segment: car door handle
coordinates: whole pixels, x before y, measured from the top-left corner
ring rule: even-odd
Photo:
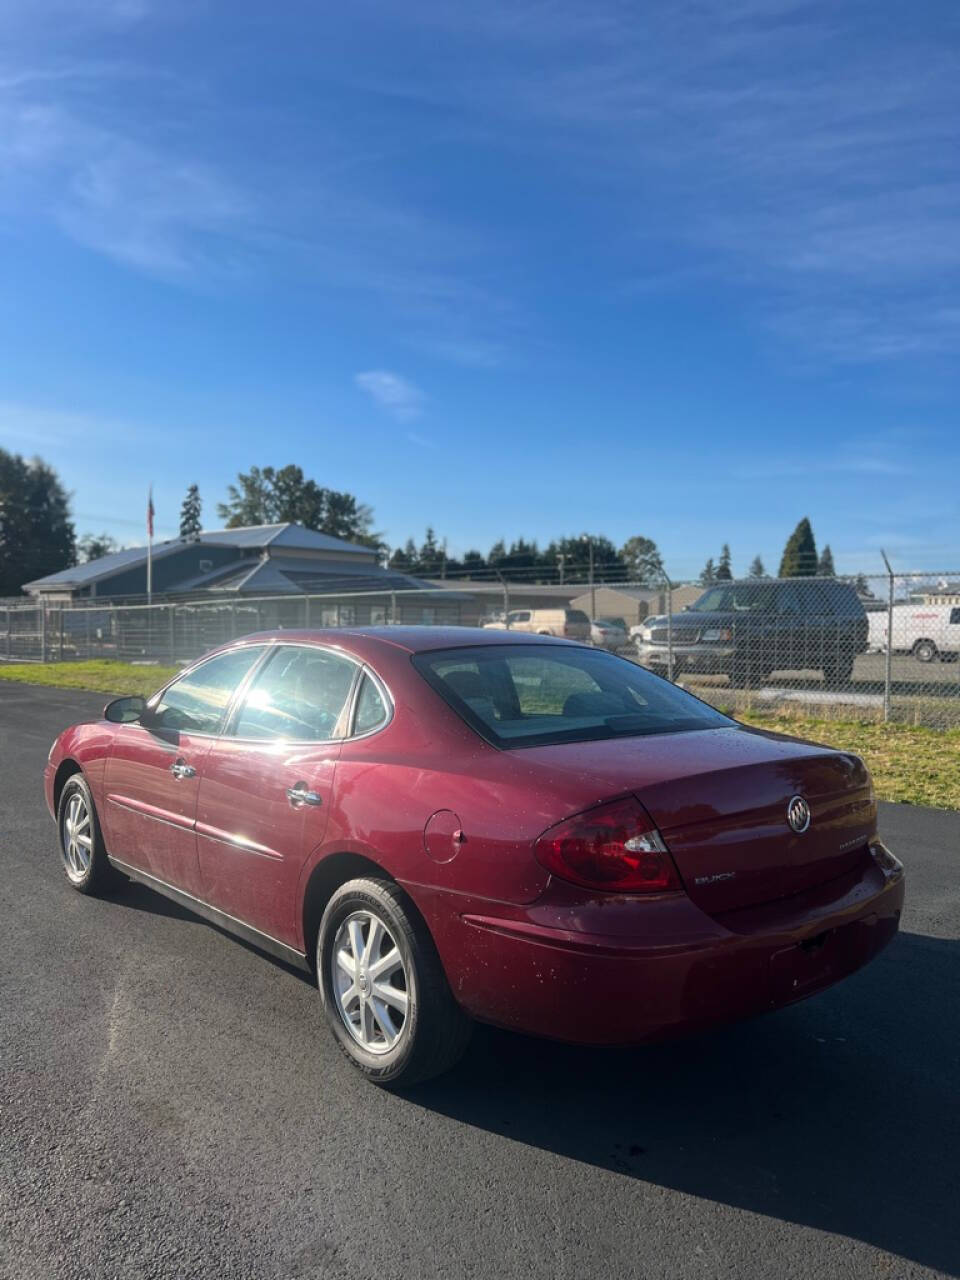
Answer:
[[[322,798],[317,792],[307,789],[304,784],[299,783],[294,786],[287,788],[286,793],[291,805],[296,806],[304,804],[308,805],[317,806],[322,805]]]
[[[196,769],[192,766],[181,761],[177,761],[170,766],[170,770],[176,779],[190,778],[196,776]]]

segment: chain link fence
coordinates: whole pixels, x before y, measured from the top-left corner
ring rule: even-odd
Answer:
[[[400,624],[466,626],[484,625],[591,640],[680,683],[705,700],[727,710],[784,710],[817,717],[885,720],[943,728],[960,728],[960,572],[835,578],[754,579],[703,584],[665,582],[655,587],[631,582],[562,584],[448,582],[428,590],[123,604],[0,602],[0,662],[37,662],[108,659],[140,663],[183,664],[232,639],[261,630]]]

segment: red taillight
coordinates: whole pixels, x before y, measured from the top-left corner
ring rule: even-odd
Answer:
[[[631,798],[600,806],[562,822],[543,833],[534,844],[536,859],[554,875],[585,887],[613,892],[648,893],[680,890],[682,886],[673,861],[657,829],[640,803]]]

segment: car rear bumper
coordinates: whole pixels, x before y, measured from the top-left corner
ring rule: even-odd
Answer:
[[[903,868],[885,869],[866,851],[862,866],[838,880],[790,898],[710,918],[682,893],[644,900],[602,894],[589,900],[572,886],[553,880],[540,900],[523,908],[482,902],[452,906],[447,893],[410,887],[431,927],[455,996],[468,1012],[479,1019],[521,1031],[572,1042],[599,1044],[628,1044],[669,1037],[781,1007],[829,987],[863,966],[888,944],[897,932],[904,896]]]

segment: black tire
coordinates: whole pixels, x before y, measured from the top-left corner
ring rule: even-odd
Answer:
[[[854,666],[854,659],[850,657],[843,657],[824,664],[824,683],[832,688],[848,684],[852,677]]]
[[[728,674],[729,686],[736,689],[760,688],[767,677],[762,670],[744,663],[735,663]]]
[[[915,644],[913,648],[913,656],[919,661],[925,663],[930,663],[936,661],[939,656],[939,653],[936,645],[932,640],[926,639],[920,639]]]
[[[57,821],[58,838],[63,869],[69,883],[78,892],[94,896],[107,894],[116,888],[125,879],[109,863],[95,806],[89,786],[80,772],[69,777],[63,788],[58,806]],[[86,866],[81,868],[79,861],[70,855],[68,824],[74,814],[81,808],[88,820],[79,835],[90,839],[90,849],[82,852],[89,855]]]
[[[391,1088],[406,1088],[447,1071],[463,1055],[473,1025],[453,997],[430,933],[407,895],[391,880],[364,878],[345,883],[333,894],[324,912],[318,934],[316,959],[318,984],[328,1024],[341,1050],[366,1078],[379,1085]],[[351,1032],[335,986],[334,949],[338,934],[355,916],[376,915],[396,946],[403,967],[401,991],[406,997],[406,1007],[394,1046],[374,1052],[364,1047],[359,1038],[364,1013],[358,1012],[358,1023]],[[365,998],[373,1005],[373,985]],[[358,967],[358,983],[366,974]],[[399,1014],[387,1012],[397,1021]],[[376,1034],[384,1034],[375,1023]],[[358,1010],[362,1001],[356,996]]]

